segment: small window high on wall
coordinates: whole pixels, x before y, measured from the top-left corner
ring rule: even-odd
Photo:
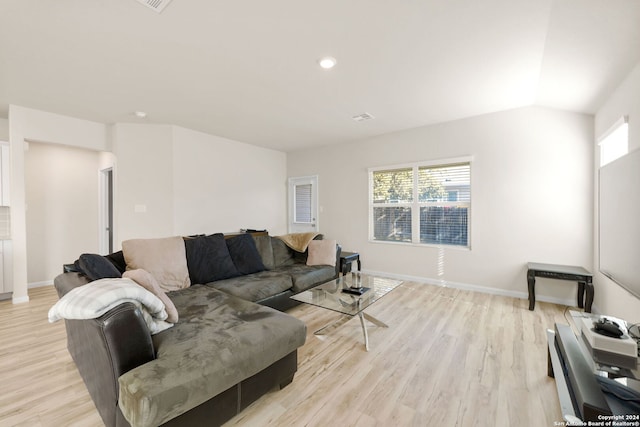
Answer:
[[[628,122],[627,117],[621,117],[618,121],[597,140],[600,147],[600,167],[605,165],[628,153]]]

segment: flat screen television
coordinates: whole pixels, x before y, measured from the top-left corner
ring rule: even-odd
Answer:
[[[600,168],[599,173],[599,193],[598,197],[599,215],[598,231],[599,235],[599,268],[602,273],[640,299],[640,148]]]

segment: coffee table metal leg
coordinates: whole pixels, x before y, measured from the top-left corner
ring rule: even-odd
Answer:
[[[372,323],[380,327],[383,327],[388,328],[389,326],[383,322],[376,318],[366,313],[363,313],[365,319],[369,320]]]
[[[361,313],[358,313],[360,320],[364,336],[365,341],[365,345],[366,351],[369,351],[369,346],[368,335],[366,325],[364,320],[365,316],[363,312],[359,312]]]
[[[358,314],[360,321],[364,337],[365,345],[366,350],[369,351],[369,346],[368,333],[366,325],[365,320],[369,321],[377,326],[382,327],[388,328],[389,326],[375,317],[361,311]],[[337,328],[351,319],[353,317],[348,315],[343,315],[335,321],[328,324],[319,329],[314,332],[315,335],[324,335],[330,331],[327,330]]]
[[[388,328],[389,326],[383,322],[376,318],[364,312],[360,312],[359,315],[362,328],[365,340],[365,347],[368,352],[369,350],[368,334],[366,326],[365,319],[377,326],[382,327]]]

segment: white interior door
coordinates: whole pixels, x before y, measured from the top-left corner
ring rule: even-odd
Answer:
[[[303,177],[289,178],[288,190],[289,198],[289,233],[311,232],[315,232],[319,231],[318,222],[318,176],[307,176]]]

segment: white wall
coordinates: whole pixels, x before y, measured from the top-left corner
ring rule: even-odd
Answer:
[[[31,142],[25,154],[25,161],[27,256],[27,279],[29,284],[40,284],[51,281],[61,272],[63,263],[73,262],[82,253],[96,253],[98,249],[98,176],[99,152],[57,145]]]
[[[113,139],[112,144],[115,157],[114,178],[116,206],[114,210],[114,248],[119,248],[122,241],[133,238],[165,237],[173,235],[173,172],[172,149],[172,126],[166,125],[132,124],[115,124],[112,131]]]
[[[617,89],[613,92],[598,110],[595,117],[595,133],[596,137],[602,134],[622,116],[629,116],[629,152],[640,148],[640,63],[638,63]],[[640,322],[640,300],[603,275],[599,272],[598,257],[599,247],[597,221],[598,210],[597,201],[597,186],[599,162],[599,147],[594,142],[594,179],[596,183],[594,191],[594,215],[596,219],[593,230],[594,238],[594,257],[596,265],[594,267],[594,282],[596,294],[595,301],[598,312],[622,318],[633,323]]]
[[[203,233],[238,231],[242,228],[267,229],[273,235],[286,233],[286,154],[278,151],[266,149],[179,127],[174,127],[173,165],[174,181],[174,233],[184,235]]]
[[[343,145],[293,152],[288,155],[288,176],[319,175],[320,218],[321,232],[339,241],[346,250],[359,250],[365,270],[390,273],[407,278],[448,281],[456,286],[482,288],[486,291],[520,297],[527,297],[526,263],[530,261],[583,266],[592,270],[592,166],[593,117],[532,107],[503,112],[395,133]],[[440,255],[438,248],[368,242],[368,179],[367,168],[411,162],[452,158],[473,155],[472,172],[471,250],[445,249]],[[537,279],[537,299],[575,304],[577,286],[565,282]]]
[[[0,118],[0,140],[9,142],[9,123],[8,119],[2,118]]]
[[[125,239],[236,231],[242,228],[266,228],[272,233],[283,233],[286,227],[286,154],[175,126],[138,124],[116,124],[113,128],[117,210],[115,226],[117,247]]]

